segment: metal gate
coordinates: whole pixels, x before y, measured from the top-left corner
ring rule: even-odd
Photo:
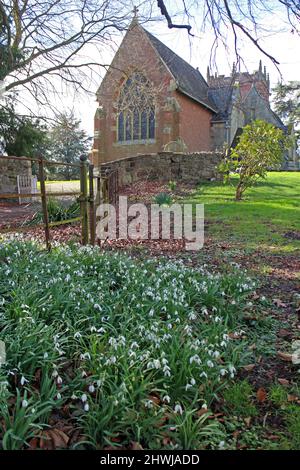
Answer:
[[[27,203],[31,202],[33,198],[32,197],[28,198],[23,198],[19,195],[31,193],[32,194],[37,194],[38,192],[37,185],[37,181],[38,181],[36,176],[31,176],[17,175],[17,189],[19,196],[19,204],[23,203]]]

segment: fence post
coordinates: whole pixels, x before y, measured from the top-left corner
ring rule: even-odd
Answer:
[[[80,188],[81,192],[80,201],[81,212],[82,222],[82,241],[83,245],[88,244],[89,235],[88,222],[88,207],[87,200],[88,202],[87,179],[87,161],[86,163],[87,158],[84,156],[79,157],[81,161],[80,172]]]
[[[48,250],[49,252],[51,248],[50,239],[49,218],[48,214],[47,201],[47,200],[45,184],[45,180],[44,163],[42,157],[39,161],[39,172],[40,188],[41,194],[42,206],[44,225],[46,244]]]
[[[94,165],[89,165],[89,193],[90,215],[90,242],[93,246],[95,244],[96,230],[96,218],[95,209],[94,188]]]

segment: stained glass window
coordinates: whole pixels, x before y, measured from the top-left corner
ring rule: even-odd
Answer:
[[[151,86],[145,76],[135,71],[125,83],[120,91],[118,107],[119,108],[117,122],[117,138],[119,142],[127,142],[154,139],[155,137],[155,113],[153,93],[151,90]]]

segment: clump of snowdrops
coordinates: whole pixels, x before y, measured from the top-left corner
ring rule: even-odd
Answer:
[[[226,383],[234,379],[245,350],[243,341],[231,340],[231,334],[239,328],[241,313],[254,286],[252,281],[241,270],[225,275],[210,274],[206,268],[192,269],[179,262],[157,259],[138,261],[121,254],[101,252],[98,248],[72,246],[58,246],[48,254],[33,242],[22,242],[12,238],[0,244],[0,340],[4,342],[6,350],[6,362],[0,366],[0,435],[3,447],[9,449],[27,448],[36,434],[49,426],[49,419],[67,408],[74,427],[81,429],[81,440],[72,447],[87,448],[103,448],[107,446],[125,446],[137,441],[144,448],[216,448],[224,438],[222,429],[217,421],[207,419],[210,407]]]

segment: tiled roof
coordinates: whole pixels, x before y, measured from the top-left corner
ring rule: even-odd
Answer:
[[[208,92],[209,88],[207,83],[199,71],[191,66],[190,64],[176,54],[148,31],[144,29],[152,44],[165,64],[166,64],[177,83],[179,91],[180,91],[211,110],[217,112],[216,106],[215,105],[210,98]]]

